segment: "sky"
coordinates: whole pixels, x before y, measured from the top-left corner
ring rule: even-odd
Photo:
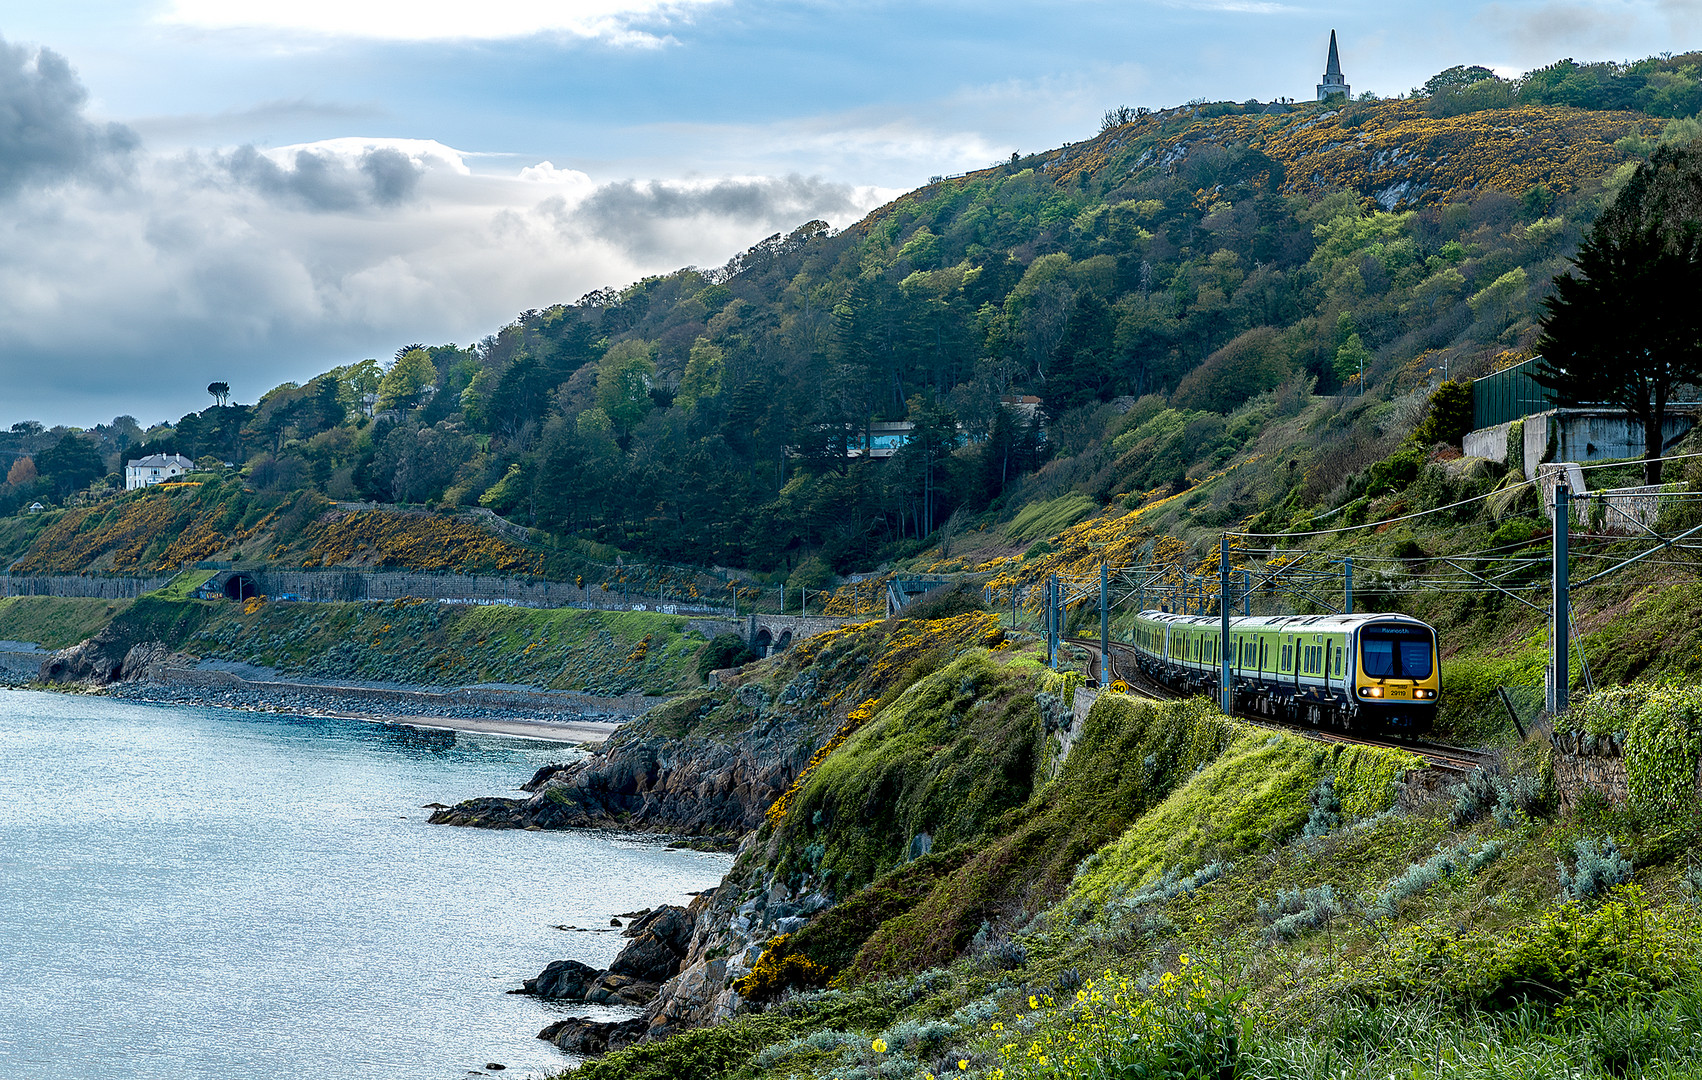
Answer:
[[[1353,90],[1399,95],[1451,64],[1483,64],[1509,75],[1560,59],[1624,59],[1702,47],[1702,0],[1525,0],[1302,4],[1267,0],[905,0],[480,0],[0,0],[0,426],[26,419],[87,426],[125,413],[148,425],[207,405],[206,383],[228,381],[237,400],[414,342],[472,344],[520,313],[686,265],[715,266],[759,240],[819,217],[839,228],[928,179],[1091,136],[1109,107],[1312,96],[1333,27]]]

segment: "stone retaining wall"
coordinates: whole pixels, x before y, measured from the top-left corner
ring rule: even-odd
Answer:
[[[1576,807],[1586,792],[1593,792],[1613,804],[1623,804],[1629,799],[1629,784],[1623,756],[1623,745],[1612,737],[1601,739],[1570,732],[1556,732],[1551,737],[1553,764],[1557,793],[1563,809],[1569,812]]]

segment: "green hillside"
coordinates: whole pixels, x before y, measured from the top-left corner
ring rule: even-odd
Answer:
[[[917,189],[838,234],[816,222],[760,243],[717,271],[682,270],[523,315],[478,346],[403,347],[389,366],[367,361],[269,391],[255,405],[219,405],[151,430],[14,431],[0,436],[34,463],[0,488],[0,509],[94,499],[96,504],[0,528],[0,554],[44,571],[155,566],[216,555],[413,566],[434,557],[398,540],[361,552],[317,546],[306,533],[335,499],[433,508],[486,507],[532,529],[645,561],[730,567],[822,585],[824,573],[862,571],[1070,493],[1107,506],[1214,472],[1266,431],[1273,417],[1244,410],[1267,395],[1284,418],[1303,412],[1315,394],[1364,394],[1366,407],[1340,428],[1341,463],[1309,471],[1301,498],[1311,506],[1375,452],[1383,433],[1413,419],[1408,395],[1526,354],[1549,283],[1601,207],[1660,140],[1694,135],[1695,56],[1621,65],[1557,64],[1511,84],[1474,72],[1445,73],[1412,100],[1282,107],[1217,103],[1122,116],[1095,137]],[[199,513],[114,514],[98,498],[120,456],[175,451],[205,462]],[[847,458],[871,423],[912,421],[911,442],[890,461]],[[582,567],[491,549],[465,565],[561,576]],[[1004,396],[1041,398],[1039,411],[1000,407]],[[1271,507],[1236,502],[1245,517]]]

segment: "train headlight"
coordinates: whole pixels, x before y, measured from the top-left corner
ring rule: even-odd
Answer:
[[[1383,689],[1379,686],[1360,687],[1359,692],[1361,696],[1372,698],[1381,698],[1383,695]]]
[[[1414,690],[1414,697],[1417,699],[1429,699],[1434,698],[1436,694],[1436,690],[1419,688]]]

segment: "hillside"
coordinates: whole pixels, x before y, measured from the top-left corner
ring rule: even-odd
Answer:
[[[1072,491],[1106,507],[1122,497],[1214,473],[1264,428],[1239,408],[1268,392],[1285,412],[1345,388],[1378,404],[1524,355],[1542,298],[1596,212],[1659,140],[1693,134],[1682,91],[1695,70],[1680,56],[1626,67],[1559,64],[1519,82],[1445,80],[1420,98],[1329,107],[1204,104],[1130,117],[1093,138],[918,189],[838,234],[816,223],[765,241],[718,270],[687,269],[525,314],[476,346],[405,346],[388,366],[368,361],[144,430],[124,418],[80,434],[21,426],[0,436],[33,462],[0,488],[0,510],[46,500],[49,520],[0,527],[0,556],[43,571],[149,568],[218,555],[331,565],[464,566],[569,578],[615,561],[719,566],[819,590],[836,574],[865,570]],[[454,558],[401,534],[358,549],[320,537],[358,501],[416,508],[486,507],[578,554],[579,562],[482,541]],[[116,514],[102,495],[120,458],[156,451],[183,452],[207,468],[196,514],[158,504]],[[1160,453],[1114,448],[1131,398],[1173,409]],[[910,441],[891,461],[847,458],[874,423],[909,421]],[[1359,455],[1389,426],[1372,409],[1345,432]],[[1038,411],[1000,406],[1017,393],[1042,399]],[[1331,485],[1318,474],[1302,496],[1315,502]]]

